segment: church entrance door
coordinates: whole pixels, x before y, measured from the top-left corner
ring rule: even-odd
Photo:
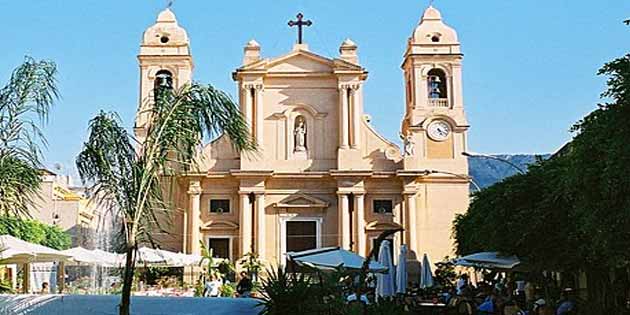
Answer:
[[[316,221],[289,221],[286,225],[286,251],[289,252],[295,251],[294,252],[312,249],[315,249],[317,246]]]
[[[280,233],[279,238],[281,243],[280,252],[283,262],[286,257],[286,252],[294,252],[319,248],[321,247],[322,238],[321,234],[323,218],[319,217],[305,217],[292,213],[280,217]]]

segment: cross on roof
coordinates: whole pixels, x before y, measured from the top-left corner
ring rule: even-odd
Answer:
[[[303,16],[304,17],[302,13],[298,13],[296,17],[298,17],[296,21],[291,20],[287,23],[290,27],[297,26],[298,28],[298,44],[302,44],[303,42],[303,29],[302,31],[303,26],[310,26],[313,24],[312,21],[308,20],[303,20]]]

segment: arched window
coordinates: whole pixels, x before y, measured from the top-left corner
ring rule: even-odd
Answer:
[[[154,89],[156,90],[160,88],[166,88],[171,89],[173,86],[173,77],[171,72],[167,70],[161,70],[156,73],[154,84]]]
[[[448,96],[447,92],[447,88],[446,75],[443,70],[439,69],[433,69],[428,72],[428,91],[429,99],[446,99]]]

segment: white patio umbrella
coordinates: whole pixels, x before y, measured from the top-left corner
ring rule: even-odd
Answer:
[[[65,254],[60,251],[41,245],[30,243],[19,239],[9,235],[2,235],[0,238],[0,261],[4,264],[20,264],[38,262],[54,262],[65,261],[71,258],[71,255]]]
[[[30,263],[49,262],[64,262],[71,258],[71,256],[54,249],[45,246],[24,241],[9,235],[2,235],[0,238],[0,260],[2,264],[22,264],[24,269],[28,272],[23,272],[23,292],[26,293],[30,292]]]
[[[388,240],[384,240],[381,244],[379,251],[378,260],[379,263],[388,268],[386,272],[377,274],[377,284],[376,293],[377,297],[388,297],[394,295],[395,288],[394,285],[394,270],[392,260],[390,254],[390,246]]]
[[[398,264],[396,268],[396,294],[405,294],[407,289],[408,276],[407,273],[407,246],[403,244],[400,249],[400,252],[398,260]]]
[[[93,253],[102,259],[103,263],[104,266],[111,267],[117,267],[121,266],[125,263],[125,259],[126,255],[113,253],[101,250],[102,249],[95,249],[94,248]]]
[[[174,252],[169,251],[160,249],[156,249],[154,252],[164,258],[166,265],[170,267],[179,267],[199,265],[203,258],[202,256],[198,255],[186,254]]]
[[[365,259],[359,255],[350,251],[342,249],[338,247],[329,247],[317,249],[307,250],[299,252],[291,252],[287,253],[288,258],[295,262],[297,264],[312,267],[323,270],[333,270],[337,268],[342,267],[348,270],[356,271],[361,269],[364,263]],[[374,261],[370,261],[368,267],[371,272],[384,272],[386,267]]]
[[[466,256],[457,258],[452,261],[455,265],[467,267],[471,267],[491,269],[506,270],[510,270],[515,268],[521,265],[521,262],[518,257],[514,256],[506,256],[496,252],[481,252],[473,254]]]
[[[182,266],[196,266],[200,264],[203,259],[203,257],[199,255],[191,254],[177,253],[179,256],[181,260],[182,264]]]
[[[101,265],[106,262],[104,262],[101,256],[96,253],[92,250],[90,250],[81,247],[77,247],[61,251],[62,253],[72,256],[71,261],[68,262],[67,265],[83,264],[94,265]]]
[[[426,253],[425,253],[423,257],[423,259],[421,269],[420,287],[422,288],[426,288],[434,286],[433,285],[433,277],[431,268],[431,264]]]
[[[136,258],[136,262],[146,264],[159,264],[163,265],[167,264],[167,258],[163,256],[163,254],[153,249],[146,247],[142,247],[137,250]]]

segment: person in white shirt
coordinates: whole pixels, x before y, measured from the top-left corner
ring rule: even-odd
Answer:
[[[211,275],[209,281],[206,281],[204,291],[204,296],[207,297],[218,297],[220,294],[220,288],[222,284],[222,282],[216,277]]]

